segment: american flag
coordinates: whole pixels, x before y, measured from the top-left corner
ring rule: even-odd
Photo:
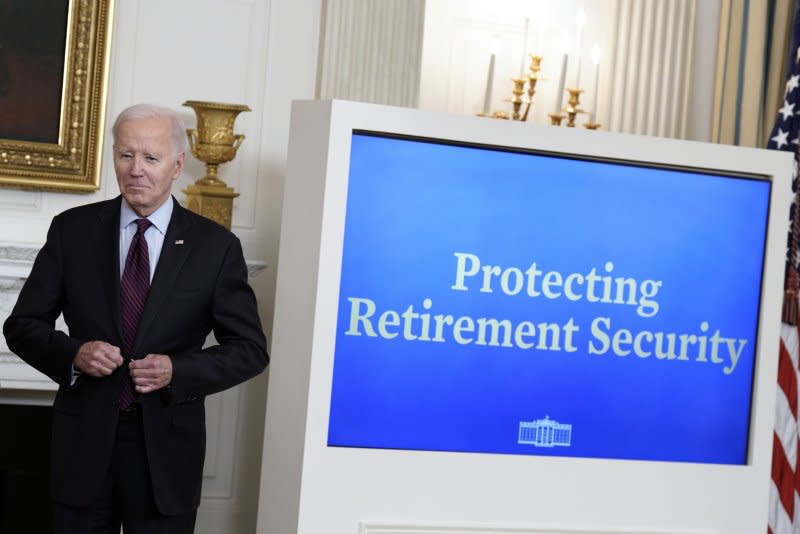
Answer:
[[[797,196],[798,136],[800,129],[800,0],[796,0],[787,79],[784,98],[768,142],[768,148],[791,151],[795,153],[792,187],[795,197],[790,213],[791,229],[788,238],[783,316],[781,335],[775,420],[768,525],[768,533],[773,534],[800,534],[800,466],[798,462],[798,445],[800,441],[798,426],[800,370],[798,324],[798,290],[800,283],[798,272],[798,241],[800,237],[800,210]]]

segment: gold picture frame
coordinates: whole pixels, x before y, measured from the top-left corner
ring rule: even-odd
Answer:
[[[111,29],[113,17],[113,0],[61,0],[61,4],[51,0],[0,0],[0,116],[4,117],[0,131],[0,186],[37,190],[86,193],[96,191],[100,184],[100,165],[107,94]],[[41,45],[54,30],[64,30],[54,45]],[[24,32],[14,30],[24,26]],[[5,37],[11,44],[2,42]]]

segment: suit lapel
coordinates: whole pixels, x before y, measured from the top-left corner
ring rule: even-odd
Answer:
[[[161,252],[137,331],[133,346],[133,353],[136,354],[142,339],[155,318],[165,299],[174,285],[175,281],[192,249],[192,243],[190,239],[185,239],[188,230],[191,225],[191,219],[186,215],[186,211],[175,199],[172,216],[166,232]]]
[[[101,286],[106,293],[102,301],[109,303],[109,312],[120,341],[122,341],[120,289],[119,254],[119,221],[121,197],[117,198],[101,205],[98,215],[99,222],[89,230],[90,241],[96,252],[95,259],[102,282]]]

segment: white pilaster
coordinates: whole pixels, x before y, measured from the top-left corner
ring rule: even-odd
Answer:
[[[320,59],[317,96],[323,99],[334,98],[411,107],[416,107],[418,101],[425,1],[421,0],[383,0],[379,2],[366,2],[359,0],[328,0],[326,4]]]
[[[600,97],[608,105],[600,121],[608,125],[608,130],[649,135],[686,138],[689,119],[689,94],[692,81],[692,54],[694,49],[696,0],[616,0],[613,4],[614,13],[612,34],[615,38],[612,45],[609,77],[611,84],[605,87],[605,94]]]

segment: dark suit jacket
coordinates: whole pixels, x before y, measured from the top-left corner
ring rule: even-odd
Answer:
[[[170,354],[173,365],[172,384],[166,389],[140,396],[144,435],[156,505],[163,514],[181,514],[199,505],[205,447],[204,396],[232,387],[262,371],[268,362],[266,343],[257,313],[256,300],[247,280],[246,266],[239,240],[224,228],[175,204],[135,340],[131,357],[140,359],[150,353]],[[88,506],[106,472],[115,436],[122,379],[128,367],[120,367],[110,377],[98,378],[82,375],[70,386],[71,365],[81,343],[100,339],[122,348],[119,258],[119,217],[121,197],[71,209],[53,218],[46,241],[4,327],[8,347],[28,363],[60,384],[55,398],[52,443],[52,491],[55,501],[74,506]],[[70,332],[55,331],[54,322],[62,311]],[[213,330],[218,345],[203,349],[207,334]]]

